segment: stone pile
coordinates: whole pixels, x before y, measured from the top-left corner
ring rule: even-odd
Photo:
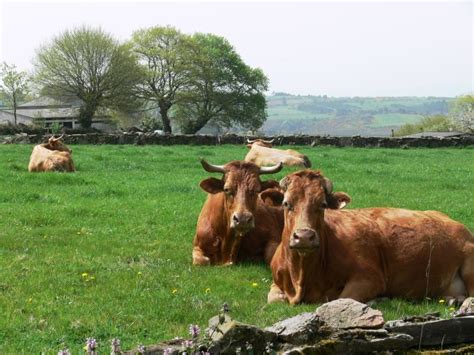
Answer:
[[[474,298],[467,299],[452,319],[440,319],[435,315],[407,318],[395,321],[385,322],[380,311],[372,309],[368,305],[349,299],[339,299],[322,305],[313,312],[304,313],[282,321],[263,329],[234,320],[226,313],[212,318],[206,331],[208,337],[194,350],[216,354],[330,354],[402,353],[409,351],[416,353],[423,353],[423,349],[429,348],[429,353],[433,353],[433,348],[444,349],[457,345],[458,349],[442,353],[470,354],[474,353]],[[146,348],[146,354],[162,354],[166,350],[166,354],[180,354],[184,351],[183,340],[175,340]]]

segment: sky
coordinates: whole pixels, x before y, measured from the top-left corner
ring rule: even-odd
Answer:
[[[259,1],[202,1],[181,0],[170,2],[151,0],[139,2],[127,0],[80,1],[0,0],[0,60],[32,72],[36,49],[67,29],[83,25],[100,27],[122,41],[128,40],[134,31],[147,27],[171,25],[186,33],[202,32],[220,35],[228,40],[248,65],[261,68],[268,77],[270,83],[269,92],[283,92],[302,95],[359,96],[455,96],[474,92],[474,55],[473,42],[474,10],[472,1],[403,1],[397,2],[375,1]]]

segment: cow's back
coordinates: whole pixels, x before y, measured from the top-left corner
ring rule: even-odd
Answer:
[[[466,256],[474,253],[474,247],[472,235],[467,228],[460,223],[437,211],[416,211],[392,208],[359,209],[360,213],[367,216],[375,221],[380,229],[381,251],[383,268],[387,283],[386,295],[419,298],[434,295],[440,295],[450,284],[456,272],[458,272]]]
[[[68,172],[74,172],[75,170],[74,164],[70,153],[65,151],[50,150],[46,148],[41,145],[36,145],[33,149],[30,160],[28,168],[29,172],[63,171]]]

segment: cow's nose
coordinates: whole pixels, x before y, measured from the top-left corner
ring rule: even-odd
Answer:
[[[293,234],[290,240],[290,247],[297,249],[311,249],[315,248],[319,246],[319,239],[315,230],[308,228],[302,229],[297,229]]]
[[[254,218],[252,213],[248,212],[242,212],[238,213],[234,213],[232,217],[232,224],[236,227],[244,228],[245,227],[253,227],[254,222]]]

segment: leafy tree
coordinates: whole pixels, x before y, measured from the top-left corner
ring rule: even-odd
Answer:
[[[1,67],[0,74],[0,91],[2,95],[6,100],[9,106],[13,109],[14,119],[14,124],[17,125],[17,108],[19,103],[26,98],[30,90],[29,85],[29,80],[27,72],[17,70],[15,65],[9,65],[4,62]]]
[[[35,65],[37,82],[42,86],[42,93],[49,96],[62,98],[69,97],[79,98],[82,102],[79,115],[79,121],[82,127],[87,128],[91,126],[93,117],[99,108],[107,108],[119,110],[128,110],[135,104],[130,98],[131,91],[139,77],[139,73],[135,58],[127,45],[121,44],[102,30],[85,27],[80,27],[63,33],[53,39],[51,44],[41,47],[38,51]]]
[[[189,77],[189,37],[171,27],[151,27],[153,28],[139,30],[133,33],[131,43],[134,52],[137,56],[141,67],[142,79],[135,89],[135,95],[141,99],[150,102],[154,102],[158,105],[163,127],[164,133],[171,133],[172,129],[169,114],[171,108],[177,101],[177,94],[186,87]]]
[[[457,98],[452,107],[450,114],[452,118],[457,124],[462,131],[470,132],[474,132],[474,95],[465,95]]]
[[[268,80],[260,69],[254,69],[245,64],[228,41],[221,37],[215,35],[198,33],[192,36],[191,58],[193,58],[188,87],[179,94],[176,111],[176,118],[181,128],[184,133],[196,133],[209,122],[216,126],[229,128],[234,125],[247,129],[256,130],[266,121],[266,101],[264,93],[268,85]]]
[[[420,120],[412,124],[407,123],[399,127],[394,133],[395,136],[404,136],[424,132],[436,132],[451,131],[455,128],[455,124],[448,116],[442,115],[425,116]]]

